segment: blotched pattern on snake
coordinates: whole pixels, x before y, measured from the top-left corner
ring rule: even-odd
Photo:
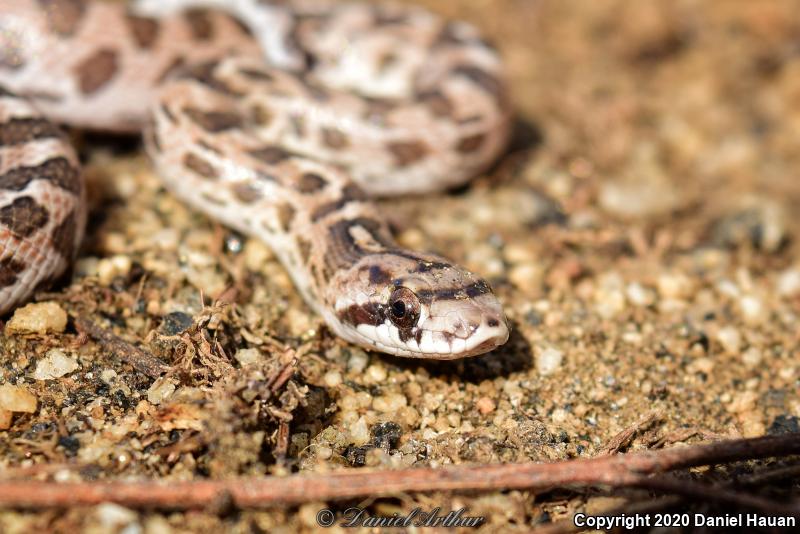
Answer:
[[[491,164],[506,144],[511,119],[499,56],[469,24],[445,21],[419,8],[391,5],[346,4],[315,0],[282,1],[236,0],[144,0],[135,5],[87,0],[0,0],[0,313],[6,313],[64,272],[75,254],[87,216],[84,189],[75,153],[55,123],[116,132],[144,132],[146,148],[168,189],[194,207],[241,232],[263,239],[286,267],[301,294],[336,334],[349,341],[372,349],[403,356],[448,359],[484,353],[507,341],[508,326],[501,306],[486,281],[440,257],[399,248],[370,197],[440,191],[462,183]]]

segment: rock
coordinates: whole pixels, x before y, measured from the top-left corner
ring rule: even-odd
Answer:
[[[37,399],[26,387],[9,384],[0,385],[0,410],[12,412],[19,412],[32,413],[36,412],[37,406]]]
[[[95,508],[95,517],[102,526],[110,529],[122,527],[132,523],[138,519],[138,514],[134,511],[113,503],[102,503]]]
[[[370,441],[370,433],[366,421],[362,415],[350,429],[350,437],[353,444],[357,446],[364,445]]]
[[[109,258],[100,259],[97,265],[97,273],[100,283],[107,286],[118,276],[128,276],[131,270],[132,264],[130,257],[123,255],[116,255]]]
[[[791,297],[800,294],[800,269],[796,268],[789,268],[781,273],[778,278],[776,285],[776,289],[779,295],[785,297]]]
[[[21,334],[34,333],[39,334],[64,332],[67,322],[67,314],[56,302],[43,302],[41,303],[32,303],[17,309],[12,317],[6,325],[6,333],[10,335],[15,334]]]
[[[169,379],[159,378],[151,385],[147,392],[147,398],[149,402],[155,405],[159,404],[172,395],[177,387]]]
[[[496,404],[493,399],[485,396],[479,399],[476,403],[476,407],[481,415],[486,415],[492,412],[496,409]]]
[[[687,297],[693,292],[693,285],[691,279],[687,276],[681,273],[662,273],[657,280],[658,291],[661,297],[668,299],[682,299]]]
[[[62,349],[51,349],[42,360],[38,362],[32,378],[39,380],[46,380],[58,378],[68,374],[76,370],[80,367],[76,359],[68,357]]]
[[[720,343],[725,351],[730,354],[736,354],[740,351],[742,340],[741,335],[737,329],[733,327],[723,327],[717,333],[717,339]]]
[[[326,386],[332,388],[341,385],[342,381],[343,381],[342,377],[341,372],[334,370],[328,372],[323,376],[323,380]]]
[[[239,349],[235,352],[234,357],[242,366],[251,365],[257,363],[263,359],[261,352],[255,348],[249,348],[245,349]]]
[[[747,324],[752,325],[759,324],[765,321],[767,317],[767,311],[763,304],[762,300],[757,297],[750,295],[746,295],[740,299],[739,304],[743,319]]]
[[[540,351],[538,356],[536,359],[536,367],[539,373],[544,376],[552,374],[558,370],[562,363],[563,359],[563,352],[551,347],[549,347]]]

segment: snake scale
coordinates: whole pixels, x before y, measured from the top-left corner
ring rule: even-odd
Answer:
[[[467,23],[448,21],[412,6],[336,3],[314,0],[145,0],[135,4],[82,0],[0,0],[0,314],[8,313],[39,288],[56,280],[74,260],[88,213],[77,156],[56,123],[103,131],[144,133],[145,147],[167,188],[185,202],[238,231],[265,240],[285,266],[304,299],[339,337],[370,349],[408,357],[450,359],[482,354],[506,342],[509,330],[501,305],[485,280],[438,256],[400,248],[371,197],[440,191],[462,183],[491,164],[507,144],[510,116],[502,65],[495,50]]]

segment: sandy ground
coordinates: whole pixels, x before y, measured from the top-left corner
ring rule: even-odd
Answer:
[[[593,456],[622,429],[646,420],[628,451],[713,439],[797,431],[800,423],[800,254],[797,240],[800,193],[800,3],[788,1],[463,0],[444,2],[423,2],[439,13],[473,21],[489,34],[508,62],[518,125],[512,148],[492,172],[450,196],[385,203],[403,244],[443,254],[488,277],[503,302],[514,331],[507,345],[485,356],[457,362],[417,362],[366,352],[336,340],[298,297],[283,269],[261,243],[241,237],[183,206],[162,189],[138,146],[83,137],[93,207],[89,230],[72,282],[38,298],[68,312],[70,319],[47,334],[22,334],[7,325],[0,339],[0,382],[23,410],[0,418],[0,468],[18,478],[86,480],[146,477],[173,480],[345,469],[555,460]],[[57,512],[0,512],[1,532],[313,532],[321,502],[295,508],[239,513],[141,513],[111,505]],[[482,531],[523,531],[581,510],[598,511],[625,502],[602,491],[510,492],[458,495],[406,495],[366,503],[374,514],[467,507],[470,514],[488,517]],[[82,317],[163,360],[172,370],[156,382],[75,327]],[[277,389],[269,381],[297,356],[295,373]],[[237,289],[235,308],[212,305],[229,287]]]

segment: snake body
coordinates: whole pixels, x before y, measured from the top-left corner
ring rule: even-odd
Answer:
[[[486,281],[440,257],[400,248],[370,196],[438,191],[462,183],[491,163],[507,142],[510,118],[501,63],[495,51],[468,24],[444,21],[419,8],[305,1],[287,3],[252,0],[197,0],[141,1],[137,6],[81,0],[0,0],[0,313],[6,313],[65,271],[77,250],[86,217],[83,186],[75,153],[53,121],[83,128],[144,133],[146,149],[169,190],[189,204],[239,231],[265,240],[286,267],[301,294],[337,335],[353,343],[400,356],[447,359],[484,353],[507,341],[509,329],[501,306]]]

